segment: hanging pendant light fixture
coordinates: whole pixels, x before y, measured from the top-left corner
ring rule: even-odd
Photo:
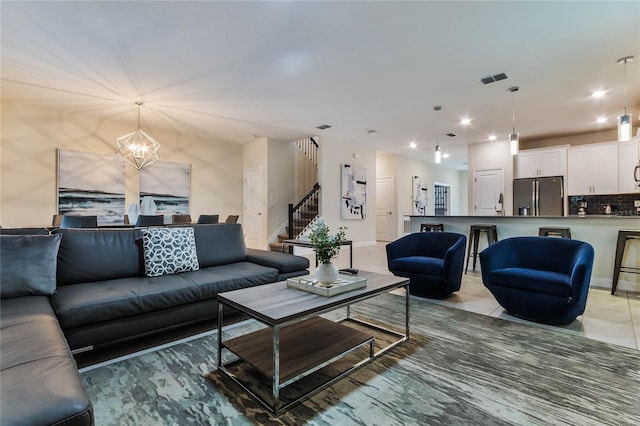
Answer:
[[[136,131],[120,137],[116,139],[117,148],[116,154],[138,170],[153,163],[159,159],[158,151],[160,147],[159,143],[141,129],[140,122],[140,108],[143,104],[142,100],[134,102],[138,107],[138,126]]]
[[[631,121],[631,115],[627,113],[626,106],[624,106],[622,115],[618,116],[618,141],[627,141],[631,139],[632,130]],[[622,58],[617,61],[618,64],[624,64],[624,77],[623,96],[626,95],[626,66],[629,62],[633,61],[634,57],[632,56],[628,56]]]
[[[510,150],[511,155],[517,155],[519,151],[519,133],[516,132],[515,127],[515,92],[519,90],[519,86],[513,86],[508,89],[512,94],[512,112],[513,110],[512,117],[512,132],[509,136]]]
[[[436,106],[433,108],[435,112],[436,110],[436,127],[437,131],[436,136],[436,145],[434,150],[434,154],[435,154],[434,160],[436,164],[440,164],[442,161],[442,152],[441,148],[439,144],[439,111],[442,109],[441,106]]]

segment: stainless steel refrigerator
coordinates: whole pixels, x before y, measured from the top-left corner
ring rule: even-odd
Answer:
[[[558,176],[556,177],[549,177],[518,179],[514,179],[513,184],[513,215],[550,216],[564,216],[564,196],[563,177]]]

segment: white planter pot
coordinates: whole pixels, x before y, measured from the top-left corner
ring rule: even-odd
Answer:
[[[335,282],[338,278],[339,273],[337,268],[331,263],[327,263],[325,264],[321,264],[316,268],[314,276],[317,281],[322,284],[331,284]]]

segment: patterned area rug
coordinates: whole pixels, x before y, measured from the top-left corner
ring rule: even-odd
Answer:
[[[215,372],[217,335],[213,333],[106,365],[82,369],[81,374],[93,405],[97,425],[251,425],[255,424],[372,425],[640,425],[640,351],[518,323],[493,318],[411,299],[411,339],[380,358],[276,418],[270,415],[257,403],[236,386]],[[388,294],[358,304],[355,311],[371,318],[388,320],[402,325],[404,297]],[[224,338],[256,328],[256,323],[245,321],[230,327]]]

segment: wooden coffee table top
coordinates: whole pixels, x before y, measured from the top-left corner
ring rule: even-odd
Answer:
[[[307,316],[311,316],[343,306],[407,285],[409,280],[405,278],[364,271],[359,271],[358,276],[368,279],[366,287],[330,297],[326,297],[287,287],[286,281],[220,293],[217,296],[219,301],[240,311],[247,313],[268,325],[276,325]]]

